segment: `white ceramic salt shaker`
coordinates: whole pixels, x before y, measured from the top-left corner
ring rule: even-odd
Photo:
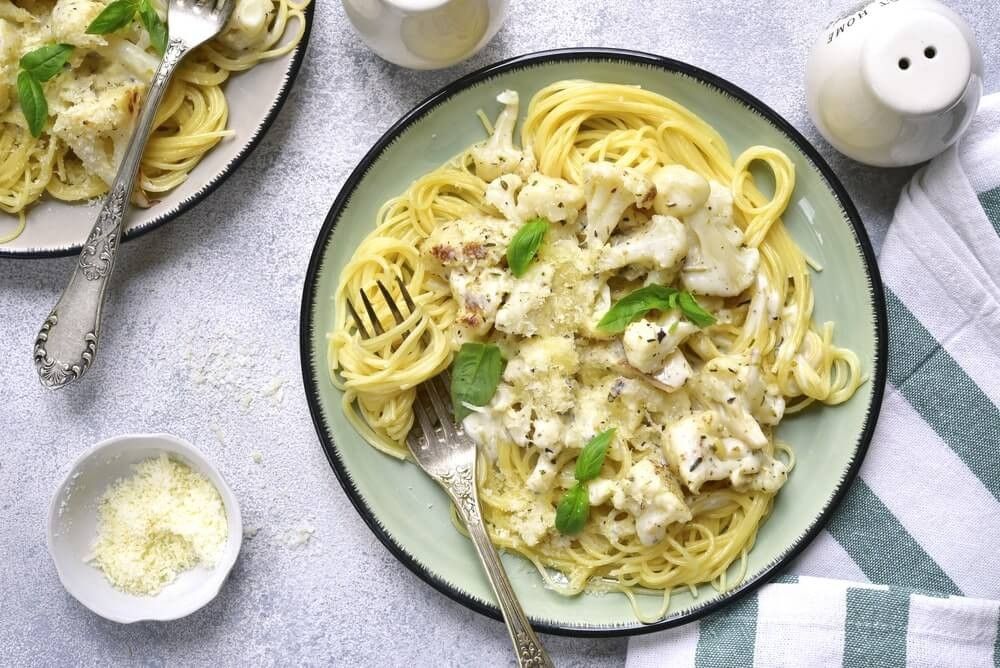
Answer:
[[[485,46],[500,28],[507,12],[509,0],[342,0],[347,15],[359,35],[377,55],[400,66],[416,69],[436,69],[450,66],[469,58]]]
[[[913,165],[930,159],[954,143],[966,129],[976,111],[982,94],[983,57],[970,28],[960,16],[936,0],[874,0],[831,23],[813,46],[807,67],[806,86],[809,111],[820,132],[837,150],[860,162],[883,167]]]

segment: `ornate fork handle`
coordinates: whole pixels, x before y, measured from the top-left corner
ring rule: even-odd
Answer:
[[[513,590],[496,550],[491,541],[481,515],[475,479],[474,466],[462,464],[438,478],[455,504],[461,518],[466,526],[499,604],[500,609],[516,651],[518,665],[524,668],[552,668],[553,664],[530,624]]]
[[[88,370],[96,354],[99,340],[101,312],[115,262],[130,197],[148,136],[151,131],[157,109],[176,66],[190,48],[181,39],[171,39],[153,79],[139,116],[136,128],[96,220],[84,245],[69,282],[57,303],[45,321],[36,339],[33,356],[36,369],[43,385],[51,389],[61,388],[79,378]]]

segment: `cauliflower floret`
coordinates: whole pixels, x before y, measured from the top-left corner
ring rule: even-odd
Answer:
[[[605,280],[598,280],[597,288],[595,292],[595,296],[589,317],[586,317],[580,325],[581,332],[590,338],[597,339],[607,339],[611,336],[606,332],[597,328],[598,323],[610,309],[612,305],[611,291],[610,287]]]
[[[629,265],[652,269],[673,269],[686,255],[688,248],[688,237],[686,229],[678,219],[668,216],[654,215],[648,224],[642,228],[621,236],[612,238],[609,245],[604,248],[598,265],[599,271],[610,271]]]
[[[126,39],[108,37],[109,46],[100,52],[126,68],[134,75],[144,80],[151,80],[159,64],[160,59],[143,48]]]
[[[55,42],[70,44],[81,47],[99,47],[107,44],[104,36],[86,33],[87,28],[94,19],[104,10],[106,3],[95,0],[58,0],[52,10],[50,21],[52,36]]]
[[[619,486],[619,481],[610,479],[600,478],[590,481],[587,487],[589,505],[593,506],[597,506],[608,502],[612,497]]]
[[[587,163],[583,168],[584,188],[587,210],[587,221],[585,233],[587,247],[598,247],[604,245],[620,222],[625,211],[632,205],[642,208],[648,208],[655,195],[655,189],[649,179],[639,171],[629,168],[620,167],[608,162]]]
[[[263,43],[267,37],[270,18],[274,10],[272,0],[238,0],[229,21],[219,37],[221,42],[236,50],[249,50]]]
[[[0,17],[0,115],[11,105],[11,88],[17,72],[20,49],[20,40],[18,28],[15,24]]]
[[[510,90],[505,90],[497,97],[497,101],[505,105],[497,120],[490,138],[474,147],[471,152],[475,164],[476,174],[485,181],[489,182],[504,174],[515,173],[524,176],[534,171],[535,162],[529,151],[521,151],[513,146],[513,134],[518,115],[519,99],[517,92]]]
[[[95,174],[109,185],[113,180],[119,163],[124,154],[136,120],[145,86],[137,80],[126,80],[106,82],[88,78],[82,78],[61,89],[58,106],[68,105],[63,111],[59,112],[52,127],[52,132],[69,146],[81,161],[87,171]]]
[[[555,462],[562,449],[563,417],[559,414],[573,408],[574,396],[571,381],[579,365],[576,349],[572,340],[561,337],[540,337],[523,342],[504,370],[503,379],[489,404],[476,410],[464,419],[463,428],[490,457],[495,458],[499,445],[505,443],[537,449],[538,457],[534,470],[526,482],[527,489],[538,494],[551,488],[558,474]],[[523,540],[530,545],[538,544],[554,524],[554,510],[546,504],[540,504],[529,496],[526,502],[514,513],[513,524]]]
[[[525,220],[539,215],[553,222],[574,222],[585,202],[583,189],[562,179],[549,177],[538,172],[529,176],[518,197],[517,207],[520,217]]]
[[[647,458],[632,465],[627,476],[620,480],[594,480],[587,486],[590,505],[600,505],[609,501],[615,509],[630,513],[635,519],[635,532],[642,544],[651,546],[664,538],[668,524],[691,521],[692,514],[685,501],[681,488],[664,466],[656,464],[653,460]]]
[[[623,335],[623,343],[626,357],[629,363],[638,370],[648,374],[656,372],[663,368],[667,358],[690,335],[698,331],[697,326],[683,318],[679,310],[673,309],[663,313],[657,320],[643,318],[627,326]]]
[[[696,293],[728,297],[738,295],[753,283],[759,264],[758,249],[743,247],[743,234],[733,221],[733,201],[731,191],[714,181],[711,184],[711,192],[706,206],[688,217],[687,221],[697,238],[698,243],[691,245],[681,274],[685,287]]]
[[[443,268],[460,268],[471,270],[498,265],[505,255],[507,246],[517,227],[506,220],[485,217],[479,218],[472,217],[446,223],[436,228],[421,244],[421,250]]]
[[[0,66],[9,63],[16,64],[20,56],[20,34],[17,25],[13,22],[0,17]]]
[[[515,198],[518,191],[522,186],[522,179],[517,174],[508,174],[499,177],[490,182],[485,190],[484,199],[501,213],[507,220],[520,224],[524,218],[518,211]]]
[[[521,447],[535,447],[542,450],[544,457],[552,458],[562,450],[560,438],[562,427],[562,419],[543,402],[532,403],[530,394],[519,389],[512,390],[511,397],[527,397],[530,402],[516,401],[506,406],[498,405],[497,409],[503,409],[501,420],[512,442]],[[536,384],[544,386],[544,382],[554,380],[556,375],[543,375],[544,380]]]
[[[504,370],[503,379],[489,409],[498,417],[512,442],[523,447],[534,447],[540,449],[538,484],[546,484],[550,481],[543,458],[553,459],[562,450],[564,426],[562,416],[574,406],[574,374],[579,370],[579,360],[573,339],[561,337],[538,337],[522,342],[518,351],[508,362]]]
[[[698,380],[698,390],[705,399],[714,401],[721,405],[741,408],[762,424],[777,425],[783,417],[785,408],[785,400],[778,386],[774,383],[768,383],[758,362],[749,354],[722,356],[712,359],[703,368]]]
[[[536,493],[542,493],[549,490],[552,486],[559,471],[556,465],[556,456],[554,452],[546,451],[540,455],[532,472],[526,480],[525,484],[528,489]]]
[[[38,19],[25,9],[17,6],[10,2],[0,2],[0,19],[22,24],[29,23],[37,23]],[[0,42],[0,49],[4,44]]]
[[[783,416],[785,407],[784,398],[776,384],[767,382],[758,364],[748,355],[730,355],[717,357],[706,363],[692,384],[694,390],[706,404],[716,403],[719,416],[729,433],[739,438],[753,449],[760,449],[768,443],[760,424],[777,425]]]
[[[652,380],[663,389],[669,392],[675,391],[684,385],[684,383],[693,375],[693,370],[682,351],[676,350],[667,357],[662,369],[652,374]]]
[[[610,513],[599,520],[598,529],[600,533],[613,543],[622,544],[623,540],[635,535],[635,521],[630,515],[619,513]]]
[[[540,372],[551,373],[557,372],[567,377],[576,373],[580,367],[580,359],[573,339],[561,336],[533,338],[522,342],[516,355],[509,360],[504,370],[503,379],[508,383],[525,386],[534,381]]]
[[[524,508],[516,512],[512,518],[512,523],[522,540],[529,546],[535,546],[543,539],[554,526],[555,520],[555,511],[549,504],[540,502],[531,502]]]
[[[554,337],[536,337],[521,343],[518,353],[509,360],[503,374],[504,383],[516,388],[516,395],[529,400],[539,419],[546,419],[558,414],[564,414],[575,406],[573,377],[580,368],[580,361],[572,338]],[[532,428],[539,433],[539,444],[543,447],[558,447],[555,440],[550,442],[548,436],[554,424],[535,424]]]
[[[572,418],[564,435],[564,442],[568,447],[583,448],[595,435],[615,426],[621,432],[625,431],[624,426],[618,423],[609,411],[608,390],[598,385],[581,386],[575,398]]]
[[[459,304],[457,322],[464,331],[460,331],[460,339],[485,335],[493,324],[504,297],[511,289],[511,278],[507,273],[497,267],[476,273],[471,273],[458,269],[452,271],[449,276],[449,283],[455,299]]]
[[[539,332],[547,335],[584,330],[591,321],[595,303],[606,279],[594,272],[594,252],[580,247],[574,232],[557,225],[551,225],[539,254],[541,261],[553,267],[551,294],[546,298],[543,306],[532,313],[532,317],[536,322]]]
[[[489,406],[485,407],[475,407],[462,421],[462,429],[479,447],[479,451],[484,453],[491,462],[495,462],[498,456],[500,444],[511,440],[507,432],[491,404],[500,396],[500,387]],[[508,393],[510,388],[504,388]]]
[[[550,264],[536,261],[524,275],[514,281],[510,296],[496,315],[496,328],[503,332],[528,337],[532,336],[537,332],[538,324],[529,315],[532,311],[542,306],[550,294],[554,272]]]
[[[676,422],[667,430],[664,442],[664,453],[687,488],[693,493],[697,493],[706,481],[727,479],[736,490],[754,489],[759,491],[776,492],[785,482],[788,471],[787,466],[762,450],[748,448],[743,441],[726,435],[726,430],[722,420],[711,411],[700,411],[692,414]]]
[[[656,189],[656,196],[654,202],[654,210],[659,214],[677,216],[687,216],[704,206],[709,198],[710,188],[708,181],[694,171],[680,165],[675,164],[664,166],[652,175],[652,180]]]

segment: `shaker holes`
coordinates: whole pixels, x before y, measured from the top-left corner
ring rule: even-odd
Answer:
[[[936,48],[932,46],[928,46],[924,51],[924,54],[927,59],[933,59],[937,54]]]
[[[899,60],[898,65],[901,70],[905,70],[909,69],[911,63],[908,58],[903,58]]]

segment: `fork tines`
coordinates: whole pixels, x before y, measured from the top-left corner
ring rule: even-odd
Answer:
[[[370,321],[372,334],[350,299],[346,299],[348,311],[357,327],[362,339],[366,339],[381,335],[385,332],[374,306],[365,291],[361,289],[359,296]],[[398,306],[391,293],[384,283],[379,279],[376,284],[397,325],[402,324],[406,318]],[[409,293],[403,280],[397,276],[396,281],[408,310],[411,314],[416,310],[416,306]]]
[[[440,425],[445,440],[459,436],[460,431],[453,422],[451,397],[448,388],[450,384],[450,377],[446,371],[418,385],[418,398],[414,405],[414,412],[426,439],[438,433],[436,425]],[[383,334],[385,330],[372,301],[362,289],[358,295],[369,320],[368,324],[349,298],[347,301],[347,309],[356,326],[362,339],[368,339]],[[382,280],[376,280],[376,285],[396,324],[401,326],[407,318]],[[416,306],[403,280],[398,275],[395,279],[408,312],[412,314],[416,310]]]

